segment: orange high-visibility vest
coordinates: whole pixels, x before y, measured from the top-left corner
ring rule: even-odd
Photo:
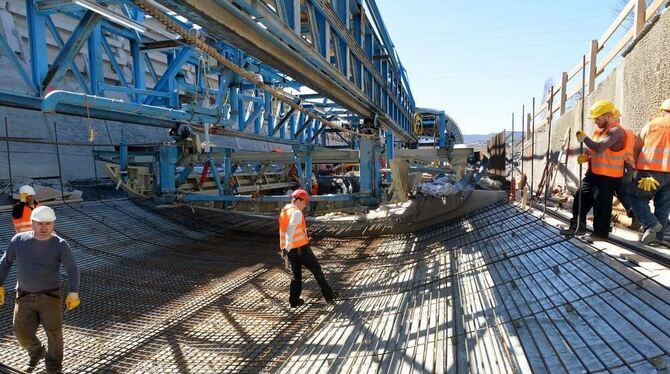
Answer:
[[[282,210],[279,216],[279,227],[280,245],[280,249],[285,249],[286,233],[289,224],[290,218],[294,211],[299,209],[292,204],[287,204]],[[291,239],[291,248],[297,248],[308,244],[309,242],[307,238],[307,227],[303,214],[301,221],[297,226]]]
[[[33,209],[40,205],[38,204],[32,207],[27,203],[23,203],[23,209],[22,214],[20,218],[12,218],[12,220],[16,233],[19,233],[32,230],[31,214]]]
[[[637,164],[637,170],[643,170],[663,172],[670,172],[670,117],[658,117],[650,122],[648,132],[644,140],[644,144],[639,154]]]
[[[635,168],[634,150],[634,146],[636,141],[636,136],[634,132],[628,128],[622,127],[625,131],[626,137],[624,149],[625,153],[624,158],[625,163],[629,165],[633,168]]]
[[[590,162],[591,170],[594,174],[612,177],[622,177],[624,173],[625,145],[621,151],[614,151],[609,148],[602,152],[598,153],[591,151]],[[616,123],[604,129],[597,129],[594,134],[594,141],[598,142],[608,134],[609,130],[615,127],[620,127]]]

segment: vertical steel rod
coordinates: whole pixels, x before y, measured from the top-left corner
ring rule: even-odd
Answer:
[[[531,114],[532,120],[531,145],[531,171],[530,194],[530,198],[532,202],[534,194],[533,195],[534,189],[533,190],[534,178],[534,169],[535,147],[535,97],[533,97],[532,102],[532,110]],[[532,204],[529,205],[532,206]]]
[[[5,132],[7,140],[6,141],[6,146],[8,165],[9,187],[9,196],[11,197],[13,193],[13,182],[11,164],[11,157],[9,136],[8,129],[8,121],[6,115],[4,119],[5,121]]]
[[[524,172],[524,163],[525,147],[524,149],[525,141],[525,105],[522,105],[521,128],[522,126],[521,133],[521,178],[523,178]],[[525,188],[525,183],[523,187],[522,185],[522,189]]]
[[[553,111],[554,85],[551,86],[551,87],[547,105],[548,109],[547,118],[547,126],[548,130],[547,141],[548,142],[547,147],[545,162],[545,169],[546,173],[545,177],[544,196],[544,202],[542,219],[546,213],[547,206],[547,202],[550,188],[550,171],[549,166],[550,162],[551,142],[551,126]]]
[[[585,99],[586,73],[585,69],[586,63],[586,57],[587,56],[583,55],[582,64],[582,77],[581,98],[580,129],[583,133],[584,130],[585,114]],[[581,222],[582,202],[582,197],[583,195],[582,190],[583,168],[583,164],[578,162],[579,166],[579,187],[575,196],[578,197],[578,207],[577,224],[575,228],[575,235],[578,231],[581,224],[586,224]],[[579,154],[581,155],[584,151],[583,147],[583,143],[580,143],[580,150]]]

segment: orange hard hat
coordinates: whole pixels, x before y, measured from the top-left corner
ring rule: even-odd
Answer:
[[[309,201],[309,195],[307,191],[303,189],[296,189],[291,195],[291,197],[295,199],[299,199],[303,200],[307,202]]]

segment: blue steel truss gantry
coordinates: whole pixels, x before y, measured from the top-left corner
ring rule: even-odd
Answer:
[[[28,35],[28,66],[24,66],[6,38],[0,35],[0,46],[31,93],[0,91],[1,105],[172,128],[185,123],[200,131],[291,145],[296,152],[308,151],[304,159],[302,179],[307,183],[311,174],[310,151],[338,145],[361,150],[361,170],[362,192],[378,195],[380,146],[378,139],[384,136],[391,156],[394,143],[417,143],[411,121],[415,105],[405,72],[374,0],[156,0],[25,0]],[[113,38],[128,46],[129,62],[122,67],[110,45]],[[55,16],[74,19],[77,26],[66,36],[54,23]],[[78,83],[76,92],[62,90],[65,77]],[[208,53],[189,42],[190,34],[216,53]],[[148,14],[148,8],[169,18],[173,26],[166,29],[161,17]],[[53,39],[59,48],[55,56],[48,54],[48,39]],[[75,59],[83,53],[85,66],[82,70]],[[223,58],[256,79],[221,62]],[[114,73],[114,79],[105,76],[105,67]],[[156,65],[156,58],[166,62],[160,70]],[[124,68],[130,68],[131,74],[124,73]]]

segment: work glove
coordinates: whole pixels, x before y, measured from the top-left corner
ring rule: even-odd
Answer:
[[[586,154],[581,154],[577,157],[577,161],[580,165],[581,164],[585,163],[589,161],[589,156]]]
[[[78,294],[79,293],[72,292],[68,294],[66,298],[66,307],[68,311],[70,311],[76,308],[80,305],[80,300]]]
[[[638,188],[646,192],[652,191],[657,189],[658,188],[660,184],[655,178],[651,177],[644,177],[639,180],[638,184]]]
[[[3,305],[4,305],[5,299],[5,289],[0,287],[0,306]]]
[[[587,136],[583,131],[579,130],[576,133],[576,138],[579,143],[583,142]]]

